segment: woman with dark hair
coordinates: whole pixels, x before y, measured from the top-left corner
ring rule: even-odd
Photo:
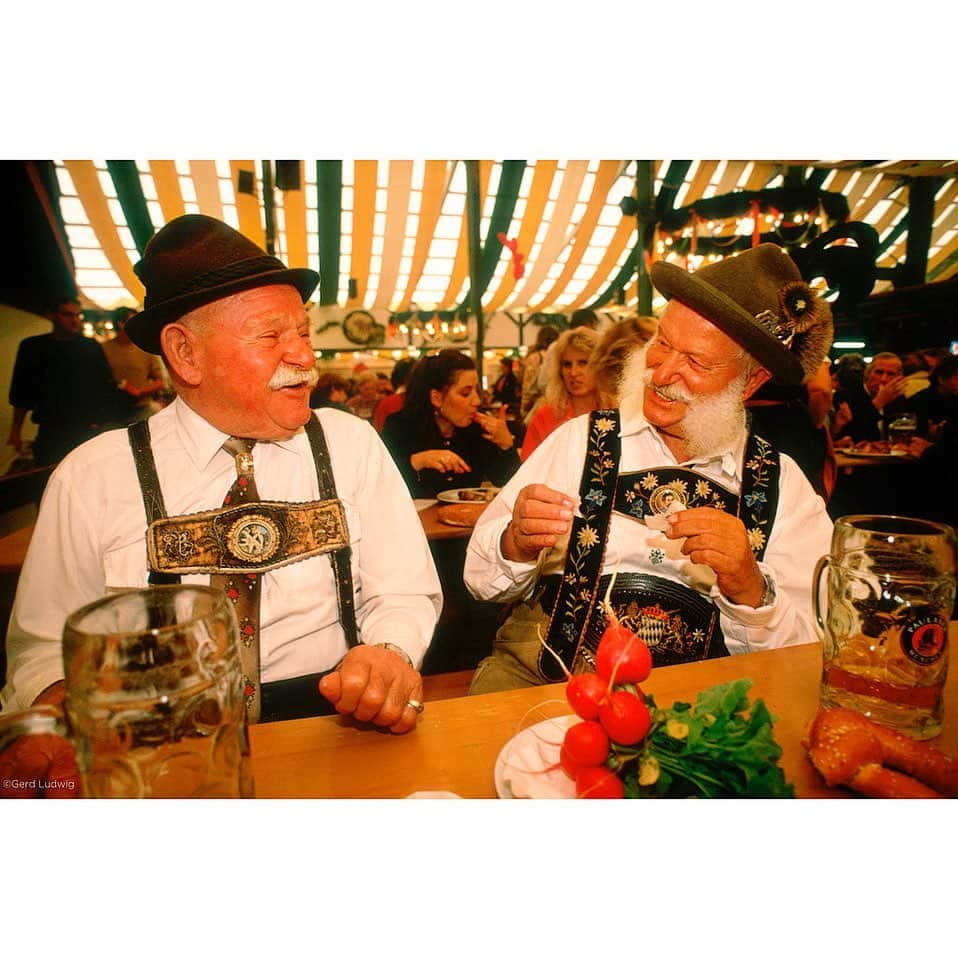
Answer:
[[[410,377],[403,409],[387,418],[382,433],[382,439],[392,455],[414,498],[435,498],[438,492],[449,489],[477,486],[486,479],[501,487],[519,466],[514,438],[504,418],[479,413],[478,373],[471,358],[457,350],[447,349],[419,360]]]

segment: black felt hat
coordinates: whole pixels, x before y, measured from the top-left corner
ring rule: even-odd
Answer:
[[[144,310],[125,321],[124,328],[132,341],[143,350],[157,354],[161,353],[160,332],[164,326],[200,306],[244,290],[266,285],[287,284],[296,288],[305,302],[318,285],[318,273],[305,268],[287,269],[279,259],[269,255],[252,241],[223,222],[201,214],[188,214],[169,221],[148,243],[142,259],[133,268],[145,287]]]
[[[803,279],[795,263],[781,247],[771,243],[764,243],[745,251],[705,266],[693,273],[666,262],[655,262],[651,269],[651,281],[664,296],[679,301],[710,321],[743,347],[782,384],[796,385],[808,380],[818,371],[832,342],[833,324],[829,304],[815,294]]]

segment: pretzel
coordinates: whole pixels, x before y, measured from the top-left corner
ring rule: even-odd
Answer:
[[[896,731],[877,725],[859,713],[843,708],[820,710],[812,723],[804,743],[812,763],[829,787],[845,786],[869,797],[884,798],[927,798],[958,797],[958,762],[926,742],[918,741]]]

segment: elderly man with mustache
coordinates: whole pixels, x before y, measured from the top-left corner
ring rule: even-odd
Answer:
[[[580,416],[558,428],[524,464],[477,523],[468,547],[464,581],[478,599],[513,602],[510,614],[497,633],[492,655],[479,664],[470,691],[478,693],[560,680],[565,672],[588,670],[611,611],[649,644],[654,664],[661,665],[816,641],[811,610],[811,581],[815,562],[829,550],[831,524],[823,503],[794,461],[749,430],[744,402],[769,378],[794,385],[817,372],[832,339],[830,307],[807,286],[788,254],[773,244],[763,244],[690,274],[668,263],[654,263],[651,279],[669,300],[654,338],[625,365],[618,408]]]
[[[422,529],[401,476],[373,428],[351,415],[333,409],[311,411],[308,398],[317,378],[304,303],[319,282],[315,271],[288,268],[231,227],[203,215],[187,215],[173,220],[155,235],[135,269],[146,288],[145,309],[128,320],[125,331],[140,348],[163,355],[177,394],[176,401],[141,424],[99,436],[69,455],[50,479],[19,584],[8,635],[8,680],[2,696],[5,711],[62,699],[61,632],[66,614],[112,590],[178,581],[222,585],[235,604],[241,629],[248,715],[251,722],[339,712],[401,734],[412,729],[422,708],[420,666],[441,608],[441,589]],[[174,556],[157,529],[190,536],[214,516],[241,505],[251,510],[241,534],[229,536],[224,572],[196,571],[188,550]],[[308,521],[288,524],[284,518],[295,507]],[[240,559],[251,575],[227,575]],[[395,543],[402,543],[403,562],[395,562]]]

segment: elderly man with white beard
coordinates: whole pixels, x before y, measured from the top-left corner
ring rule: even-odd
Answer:
[[[152,238],[135,270],[146,288],[145,309],[127,320],[126,332],[141,349],[164,356],[178,397],[169,407],[127,430],[114,430],[86,443],[64,460],[48,484],[21,577],[8,631],[8,680],[1,697],[6,711],[63,699],[61,634],[67,614],[111,591],[179,582],[222,587],[237,609],[248,716],[250,723],[340,712],[400,734],[412,730],[423,707],[419,668],[441,609],[441,589],[421,524],[398,470],[372,427],[341,410],[310,410],[308,397],[317,377],[304,302],[319,282],[315,271],[289,268],[228,225],[205,216],[189,214],[171,221]]]
[[[464,582],[478,599],[513,603],[489,656],[478,666],[469,692],[481,693],[560,680],[564,673],[593,669],[595,649],[612,613],[647,642],[656,666],[817,641],[811,606],[812,575],[817,559],[829,550],[832,526],[824,505],[794,461],[749,430],[744,402],[770,377],[787,384],[801,383],[817,371],[832,341],[830,307],[813,293],[788,255],[774,244],[763,244],[690,274],[668,263],[653,264],[652,281],[669,300],[654,338],[625,365],[618,408],[580,416],[555,431],[519,470],[478,521],[468,547]]]

